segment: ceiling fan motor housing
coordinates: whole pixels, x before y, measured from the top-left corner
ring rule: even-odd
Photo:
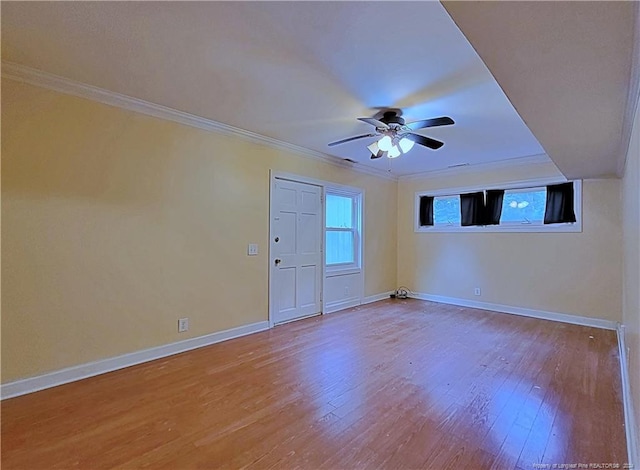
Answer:
[[[387,124],[396,124],[400,126],[402,126],[405,124],[405,120],[394,112],[393,111],[389,111],[384,113],[383,117],[379,120]]]

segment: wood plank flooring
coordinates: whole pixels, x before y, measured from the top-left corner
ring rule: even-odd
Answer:
[[[2,469],[80,468],[85,469],[120,468],[188,469],[193,468],[271,468],[348,469],[354,468],[531,469],[535,464],[626,463],[619,361],[615,333],[610,331],[415,300],[390,300],[293,323],[260,333],[2,402]]]

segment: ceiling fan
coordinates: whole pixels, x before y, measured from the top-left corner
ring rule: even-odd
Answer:
[[[329,147],[364,138],[382,136],[379,140],[368,146],[371,153],[371,159],[376,159],[385,156],[389,158],[395,158],[409,151],[417,143],[434,150],[438,149],[443,146],[443,142],[412,132],[419,129],[450,125],[455,123],[450,117],[441,117],[416,121],[408,123],[401,117],[401,111],[390,110],[384,112],[381,118],[359,118],[357,119],[375,127],[375,133],[364,134],[328,143]]]

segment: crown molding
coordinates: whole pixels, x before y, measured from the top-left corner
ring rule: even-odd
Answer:
[[[516,167],[537,165],[553,163],[551,159],[545,154],[536,155],[514,158],[503,160],[456,167],[422,172],[408,175],[403,175],[398,178],[402,181],[425,178],[426,179],[447,177],[450,176],[457,176],[463,174],[510,168]],[[562,178],[561,174],[557,175]]]
[[[312,159],[365,174],[389,180],[397,181],[398,177],[385,171],[348,162],[340,158],[312,150],[249,131],[168,107],[82,83],[12,62],[2,61],[2,77],[9,79],[116,107],[208,131],[216,132],[240,138],[246,141],[267,146],[274,149],[289,152],[296,155]]]

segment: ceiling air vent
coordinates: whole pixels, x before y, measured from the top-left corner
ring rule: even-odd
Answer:
[[[448,168],[456,168],[465,166],[469,166],[471,164],[467,163],[460,163],[462,164],[449,165]]]

